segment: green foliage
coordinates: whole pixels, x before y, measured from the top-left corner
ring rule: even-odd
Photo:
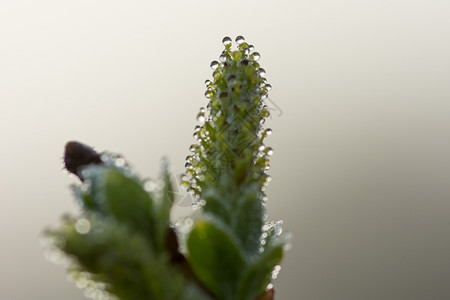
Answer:
[[[281,235],[281,223],[267,222],[265,186],[271,180],[267,172],[272,148],[264,146],[264,140],[272,131],[262,127],[270,112],[263,102],[271,88],[264,77],[265,73],[258,63],[259,54],[239,36],[236,40],[239,49],[231,50],[231,39],[223,38],[225,48],[220,57],[220,62],[212,62],[213,80],[206,80],[208,104],[206,108],[201,108],[197,117],[200,125],[195,128],[197,143],[191,146],[182,183],[195,198],[194,205],[199,211],[186,237],[170,222],[170,212],[175,199],[166,163],[159,180],[144,183],[130,168],[122,158],[106,153],[100,155],[87,146],[74,142],[67,144],[65,162],[70,162],[70,171],[79,176],[83,184],[74,188],[76,197],[83,209],[79,217],[66,217],[60,228],[47,231],[53,251],[60,251],[69,257],[77,286],[88,289],[87,295],[97,299],[117,299],[129,300],[152,299],[183,299],[254,300],[263,295],[267,299],[272,298],[271,282],[278,272],[286,241]],[[182,247],[178,247],[178,241],[182,241]]]
[[[232,235],[222,229],[217,225],[212,222],[200,221],[191,232],[187,242],[189,253],[188,259],[194,271],[202,282],[213,292],[216,297],[223,299],[233,299],[236,294],[238,280],[235,278],[239,278],[245,267],[245,261],[237,245],[232,239]]]

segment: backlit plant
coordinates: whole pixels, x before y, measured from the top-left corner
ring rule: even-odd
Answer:
[[[265,139],[273,130],[264,128],[264,123],[269,114],[265,101],[271,88],[265,78],[265,72],[258,63],[260,56],[241,36],[236,38],[237,49],[233,50],[231,38],[223,38],[225,48],[217,61],[211,63],[212,79],[206,81],[206,97],[209,101],[206,108],[201,108],[197,116],[199,124],[195,129],[194,136],[197,142],[190,147],[191,154],[186,158],[186,172],[182,177],[182,184],[193,197],[194,214],[192,218],[186,219],[183,226],[176,226],[170,219],[170,212],[175,199],[167,164],[163,165],[160,178],[152,181],[140,179],[122,157],[109,153],[97,153],[92,148],[77,142],[68,142],[65,151],[65,167],[81,179],[82,184],[74,186],[74,193],[82,209],[79,216],[64,216],[61,227],[46,231],[48,247],[47,252],[50,258],[67,262],[69,273],[77,286],[85,289],[86,296],[98,299],[140,300],[145,299],[190,299],[194,300],[209,299],[240,300],[273,299],[274,291],[272,281],[277,276],[287,241],[282,233],[281,222],[267,222],[265,186],[272,180],[267,173],[273,149],[264,144]]]

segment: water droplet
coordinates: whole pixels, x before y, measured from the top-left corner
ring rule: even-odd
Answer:
[[[228,47],[231,46],[232,40],[230,37],[227,36],[223,38],[222,43],[223,45],[227,47],[228,45]]]
[[[261,96],[261,100],[263,100],[267,98],[269,96],[266,94],[262,94]]]
[[[220,55],[219,59],[221,62],[225,62],[226,61],[226,57],[223,53],[222,55]]]
[[[210,65],[210,67],[212,70],[216,70],[218,68],[219,64],[220,63],[216,61],[212,61]]]
[[[274,287],[272,283],[271,283],[267,285],[266,290],[269,290],[273,288]]]
[[[82,289],[86,288],[88,283],[88,279],[83,277],[79,277],[81,278],[78,278],[78,280],[76,280],[75,284],[78,288]]]
[[[283,230],[282,225],[283,225],[283,221],[281,220],[279,221],[277,221],[274,225],[274,231],[276,236],[280,236]]]
[[[205,95],[206,98],[209,99],[212,97],[213,93],[209,90],[207,90],[204,95]]]
[[[266,84],[265,87],[266,90],[269,91],[273,88],[272,87],[270,84]]]
[[[269,116],[270,114],[270,112],[266,109],[264,109],[262,110],[260,116],[261,114],[261,117],[265,118]]]
[[[266,73],[265,69],[261,68],[258,69],[258,74],[262,77],[263,77],[267,74]]]
[[[265,150],[265,154],[269,156],[273,155],[274,152],[272,148],[271,147],[267,147]]]
[[[120,168],[120,167],[124,167],[126,163],[125,159],[120,157],[115,160],[115,165]]]
[[[197,120],[199,123],[203,125],[205,123],[205,119],[206,120],[204,115],[198,115]]]
[[[267,128],[265,131],[265,134],[268,136],[270,136],[272,133],[273,132],[271,128]]]
[[[239,45],[245,42],[245,38],[242,36],[237,36],[235,40],[238,45]]]
[[[265,168],[266,172],[268,170],[270,170],[270,164],[267,164]]]
[[[154,192],[156,189],[156,185],[153,180],[147,180],[144,184],[144,190],[148,192]]]
[[[253,51],[254,50],[254,46],[253,45],[249,45],[248,47],[250,51]]]
[[[186,218],[184,221],[185,226],[191,227],[192,226],[194,222],[192,218]]]
[[[203,107],[202,106],[199,110],[200,113],[205,113],[206,111],[207,110]]]
[[[78,233],[82,234],[86,234],[90,231],[91,227],[91,226],[90,222],[86,219],[85,218],[81,218],[77,220],[75,224],[75,229]]]
[[[257,61],[260,59],[260,54],[257,52],[255,52],[250,56],[252,60]]]
[[[206,80],[205,83],[206,86],[208,87],[211,83],[211,81],[210,80]]]

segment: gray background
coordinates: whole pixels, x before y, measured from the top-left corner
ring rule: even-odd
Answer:
[[[21,1],[3,0],[0,7],[0,300],[58,299],[84,299],[83,293],[67,281],[63,268],[46,261],[38,237],[44,228],[57,225],[63,212],[78,212],[67,187],[76,180],[62,172],[61,158],[65,141],[75,139],[93,145],[100,151],[109,150],[124,154],[142,176],[157,176],[162,155],[169,158],[173,173],[182,173],[199,107],[208,103],[204,97],[204,80],[210,77],[209,63],[220,55],[222,36],[243,35],[262,54],[261,63],[273,88],[270,97],[282,111],[275,111],[268,123],[275,133],[266,142],[275,149],[271,172],[273,180],[268,189],[270,220],[285,220],[285,228],[293,233],[293,248],[288,252],[276,284],[277,299],[331,300],[386,299],[450,299],[450,144],[449,140],[450,126],[450,2],[442,0],[376,1],[169,1],[65,0]],[[189,208],[179,207],[173,218],[189,213]]]

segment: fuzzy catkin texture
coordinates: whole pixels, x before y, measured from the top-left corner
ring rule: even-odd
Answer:
[[[269,168],[269,157],[273,152],[272,148],[264,146],[264,138],[272,133],[271,129],[263,130],[262,126],[269,115],[267,107],[264,102],[271,88],[265,77],[266,71],[257,63],[261,55],[257,52],[253,52],[254,47],[245,42],[243,36],[236,37],[237,50],[232,50],[232,41],[228,36],[222,40],[225,48],[217,61],[213,61],[210,66],[213,70],[212,79],[205,82],[207,88],[205,95],[209,100],[206,108],[201,108],[197,116],[200,125],[196,127],[194,135],[198,143],[191,146],[190,150],[193,154],[186,158],[186,177],[183,183],[197,199],[201,198],[206,187],[210,188],[219,183],[225,173],[232,176],[235,182],[232,188],[257,184],[260,191],[259,196],[263,200],[265,199],[263,193],[265,183],[271,180],[265,171]]]

